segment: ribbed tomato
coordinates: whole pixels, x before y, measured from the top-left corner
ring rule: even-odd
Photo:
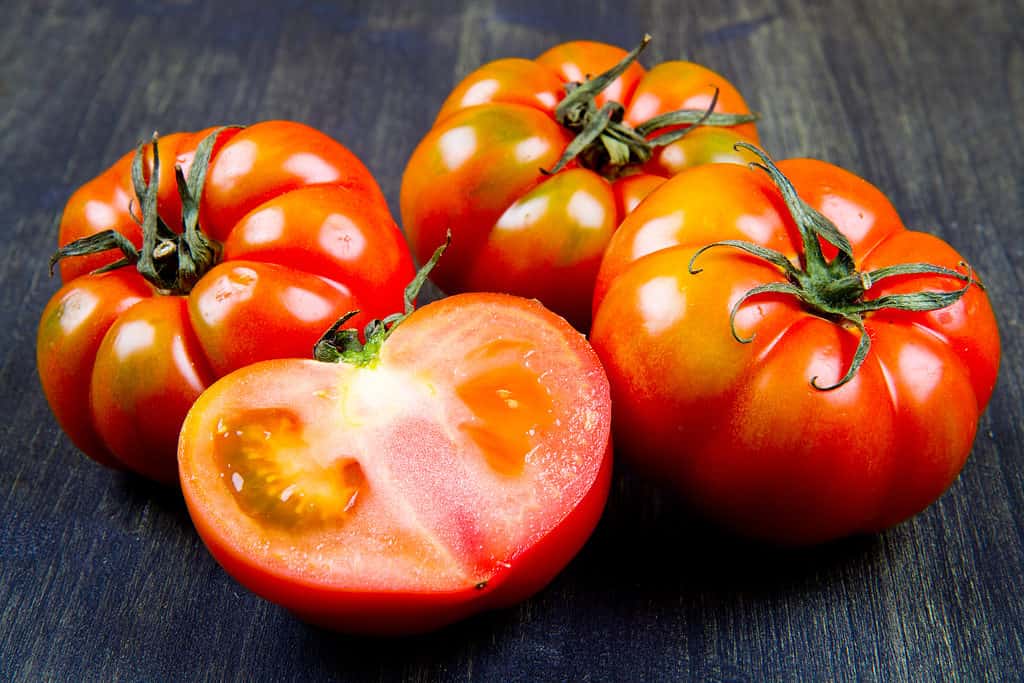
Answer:
[[[1001,348],[995,318],[983,288],[953,248],[933,235],[906,229],[889,201],[873,185],[831,164],[803,158],[772,163],[764,156],[761,170],[732,165],[707,165],[681,173],[660,187],[625,221],[606,252],[597,285],[592,341],[609,374],[615,406],[615,434],[620,453],[674,488],[707,516],[744,534],[790,543],[806,543],[884,529],[922,510],[945,491],[962,469],[996,380]]]
[[[229,371],[263,359],[306,356],[324,329],[347,310],[362,309],[355,326],[402,305],[404,285],[413,275],[412,259],[371,174],[350,151],[321,132],[295,122],[269,121],[244,128],[169,135],[126,156],[70,197],[60,227],[60,270],[65,283],[42,312],[36,356],[43,389],[58,421],[78,448],[105,465],[128,468],[158,481],[177,481],[176,442],[184,414],[205,387]],[[121,259],[125,267],[94,274]],[[181,168],[182,196],[175,178],[175,168]]]
[[[738,91],[722,76],[693,62],[667,61],[648,71],[634,61],[647,40],[631,53],[603,43],[576,41],[557,45],[533,60],[504,58],[485,65],[465,78],[446,99],[433,126],[411,156],[403,176],[401,191],[402,222],[416,256],[425,260],[449,228],[454,235],[451,250],[432,277],[445,292],[501,291],[539,299],[583,331],[589,327],[593,286],[599,263],[613,231],[638,202],[664,179],[694,164],[730,160],[743,164],[755,158],[733,147],[738,140],[758,141],[752,115]]]

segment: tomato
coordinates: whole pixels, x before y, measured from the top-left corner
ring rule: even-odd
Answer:
[[[995,318],[984,290],[951,246],[931,235],[906,229],[890,202],[873,185],[834,165],[805,158],[774,163],[763,157],[764,169],[712,164],[684,171],[660,186],[624,221],[606,252],[596,290],[592,341],[608,372],[615,404],[614,433],[624,458],[669,484],[706,516],[742,534],[785,543],[808,543],[885,529],[922,510],[948,488],[963,467],[996,379],[1001,348]]]
[[[423,306],[390,330],[383,341],[368,327],[366,346],[345,363],[292,359],[255,363],[218,380],[194,403],[182,430],[179,457],[182,490],[196,529],[218,562],[243,585],[312,623],[349,632],[394,634],[431,630],[477,611],[515,604],[542,588],[578,551],[599,520],[608,492],[611,470],[609,389],[600,363],[583,336],[537,302],[501,294],[461,294]]]
[[[321,132],[295,122],[269,121],[246,128],[167,135],[156,146],[163,163],[154,157],[152,144],[141,148],[139,162],[144,188],[137,198],[131,172],[134,155],[127,155],[73,194],[64,212],[60,229],[61,257],[60,268],[65,283],[43,311],[38,334],[37,362],[44,391],[58,421],[78,448],[102,464],[130,469],[157,481],[177,482],[176,441],[185,413],[202,391],[217,378],[247,364],[271,358],[306,356],[322,332],[345,311],[357,308],[364,312],[351,323],[357,325],[399,307],[413,268],[407,248],[368,169],[344,147]],[[188,178],[197,157],[206,174],[191,201],[182,201],[173,175],[176,164]],[[144,230],[158,236],[148,250],[167,254],[145,268]],[[200,272],[182,275],[185,251],[200,262]],[[123,257],[139,266],[93,274]],[[118,243],[110,230],[124,236],[122,251],[108,249]],[[196,235],[187,235],[190,221]]]
[[[534,60],[502,59],[486,64],[465,78],[446,99],[431,130],[412,153],[401,182],[401,211],[404,228],[416,255],[423,261],[449,228],[454,234],[451,250],[435,272],[436,283],[446,292],[501,291],[539,299],[583,331],[589,327],[593,284],[604,249],[619,223],[651,189],[684,168],[712,161],[748,162],[756,158],[733,147],[738,140],[758,141],[747,104],[733,86],[720,75],[692,62],[665,62],[647,71],[634,60],[645,43],[631,53],[603,43],[577,41],[555,46]],[[594,143],[567,154],[567,147],[589,134]],[[687,128],[681,139],[657,138],[662,133],[678,133]],[[711,117],[702,126],[692,126],[707,111]],[[601,120],[601,107],[607,108],[610,117]],[[683,110],[659,122],[656,117]]]

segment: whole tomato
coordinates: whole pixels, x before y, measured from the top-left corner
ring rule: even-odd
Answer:
[[[444,291],[501,291],[538,299],[582,330],[589,326],[594,279],[604,250],[615,228],[648,192],[681,169],[710,161],[748,162],[754,157],[733,147],[739,140],[757,141],[753,118],[738,91],[721,76],[700,65],[682,61],[665,62],[648,71],[635,61],[646,39],[631,53],[603,43],[580,41],[559,44],[533,60],[504,58],[485,65],[465,78],[446,99],[431,130],[414,151],[405,169],[401,189],[401,214],[406,234],[419,260],[427,258],[449,228],[454,235],[451,250],[432,277]]]
[[[127,155],[71,196],[61,220],[59,262],[64,284],[43,311],[38,332],[37,359],[42,386],[56,418],[78,448],[107,466],[129,468],[149,478],[167,482],[177,481],[176,442],[185,413],[206,386],[232,370],[263,359],[306,356],[324,329],[349,309],[364,311],[352,324],[359,325],[402,304],[404,285],[414,273],[408,250],[369,171],[350,151],[324,134],[297,122],[269,121],[250,126],[168,135]]]
[[[596,290],[592,341],[609,374],[615,408],[614,427],[619,451],[628,459],[671,484],[707,516],[743,534],[786,543],[808,543],[887,528],[922,510],[948,488],[963,467],[996,379],[1001,348],[995,318],[985,292],[959,254],[933,235],[906,229],[889,201],[871,184],[836,166],[804,158],[773,163],[764,155],[760,169],[711,164],[682,172],[660,187],[623,223],[606,252]]]
[[[362,343],[355,330],[330,330],[317,346],[317,360],[281,359],[252,364],[219,380],[196,401],[182,428],[179,456],[182,490],[196,528],[215,558],[243,585],[309,621],[342,631],[399,634],[433,629],[478,611],[515,604],[541,589],[580,549],[601,516],[611,479],[610,401],[605,373],[585,338],[537,302],[495,293],[467,293],[369,323]]]

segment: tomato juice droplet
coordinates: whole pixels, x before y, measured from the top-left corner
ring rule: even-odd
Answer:
[[[366,486],[365,476],[357,460],[343,455],[326,458],[312,450],[303,437],[298,415],[285,409],[268,408],[248,412],[230,419],[220,418],[217,423],[216,457],[226,484],[243,512],[262,523],[291,530],[305,530],[340,524],[349,515]]]
[[[529,454],[536,445],[538,432],[553,423],[553,408],[551,395],[538,374],[528,367],[527,360],[533,350],[505,340],[496,340],[474,353],[478,359],[484,357],[499,358],[504,352],[513,351],[512,357],[464,379],[457,384],[456,393],[474,416],[459,426],[479,447],[490,465],[498,472],[505,475],[518,475],[525,465]]]

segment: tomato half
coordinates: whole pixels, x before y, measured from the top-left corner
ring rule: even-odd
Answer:
[[[295,122],[269,121],[240,130],[223,129],[210,147],[206,179],[198,209],[200,229],[221,244],[220,260],[210,261],[190,290],[169,291],[131,267],[93,275],[88,273],[126,256],[116,249],[60,260],[64,284],[43,311],[38,334],[37,362],[44,391],[57,419],[77,447],[102,464],[128,468],[155,480],[176,482],[176,440],[185,413],[204,388],[219,376],[256,361],[281,357],[306,357],[324,329],[348,310],[362,309],[353,326],[402,306],[404,285],[413,275],[411,257],[370,172],[347,149],[319,131]],[[115,231],[140,250],[144,233],[137,223],[145,203],[136,193],[131,177],[132,155],[127,155],[71,196],[61,221],[60,246]],[[169,226],[182,230],[183,206],[173,174],[177,164],[187,178],[200,143],[213,129],[194,134],[182,133],[161,137],[157,148],[161,163],[154,164],[152,145],[142,148],[142,172],[155,195],[157,214]],[[168,250],[171,260],[188,246],[184,241]]]
[[[946,490],[962,469],[996,379],[1000,349],[995,317],[985,293],[950,246],[932,235],[905,229],[891,203],[872,184],[821,160],[796,159],[779,162],[776,182],[761,170],[731,165],[707,165],[680,173],[659,188],[624,222],[607,250],[598,281],[592,341],[608,372],[615,401],[615,436],[623,456],[672,485],[705,515],[743,534],[790,543],[807,543],[887,528],[922,510]],[[826,217],[850,243],[845,256],[818,231],[807,231],[814,215],[805,211],[803,228],[781,192],[785,175],[806,204]],[[698,253],[711,243],[729,242]]]
[[[376,359],[364,366],[308,360],[276,360],[250,365],[216,382],[196,402],[183,425],[179,453],[182,489],[195,526],[217,561],[243,585],[311,622],[354,633],[403,633],[432,629],[478,611],[513,604],[539,590],[572,558],[596,525],[607,496],[611,471],[609,391],[602,367],[584,338],[539,303],[499,294],[463,294],[429,304],[412,313],[384,342]]]
[[[582,330],[589,328],[593,284],[603,252],[615,228],[646,193],[683,168],[711,161],[751,162],[753,155],[733,149],[736,141],[758,141],[754,124],[748,121],[749,108],[736,89],[720,75],[692,62],[669,61],[647,71],[634,60],[600,89],[594,77],[636,56],[618,48],[598,42],[576,41],[557,45],[535,59],[501,59],[485,65],[465,78],[444,102],[432,129],[413,152],[404,172],[401,189],[401,211],[404,228],[416,255],[424,261],[450,228],[454,237],[450,251],[433,276],[444,291],[500,291],[537,298]],[[642,127],[652,119],[681,109],[697,115],[712,109],[718,117],[707,124],[729,124],[728,114],[740,115],[735,126],[700,125],[673,143],[656,135],[690,125],[666,123],[649,131]],[[559,170],[560,159],[574,138],[594,123],[602,106],[616,108],[609,128]],[[633,141],[624,158],[609,156],[623,134]],[[577,118],[573,106],[587,113]]]

